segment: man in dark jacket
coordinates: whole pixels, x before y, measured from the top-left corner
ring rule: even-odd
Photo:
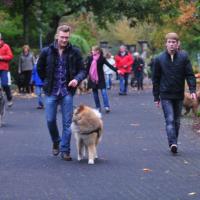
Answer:
[[[78,85],[86,76],[86,71],[84,68],[83,60],[80,51],[69,43],[70,31],[70,27],[66,25],[62,25],[57,28],[57,30],[54,43],[47,47],[43,49],[38,60],[37,66],[37,70],[39,75],[41,79],[44,83],[44,91],[46,95],[46,113],[47,123],[51,138],[53,143],[53,147],[52,151],[53,155],[57,156],[61,151],[61,158],[67,161],[72,160],[70,154],[71,129],[70,128],[72,120],[73,108],[73,96]],[[60,138],[58,129],[56,121],[57,107],[59,103],[61,107],[62,117],[62,122],[63,128],[62,137]]]
[[[196,80],[192,68],[190,61],[186,52],[178,50],[179,42],[179,36],[175,33],[168,33],[166,36],[166,50],[157,57],[155,58],[153,70],[153,90],[154,100],[157,106],[159,106],[161,100],[162,107],[164,114],[166,125],[166,130],[168,138],[168,142],[172,153],[177,153],[177,143],[179,132],[180,123],[180,119],[183,101],[184,96],[185,80],[186,79],[191,94],[191,98],[196,99]]]

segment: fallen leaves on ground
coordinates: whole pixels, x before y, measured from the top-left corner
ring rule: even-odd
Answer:
[[[188,193],[189,196],[193,196],[197,194],[196,192],[192,192]]]
[[[189,162],[185,160],[184,159],[184,164],[189,164]]]
[[[148,168],[143,168],[143,171],[146,173],[152,172],[152,170]]]
[[[141,125],[138,123],[133,123],[129,125],[134,126],[136,127]]]

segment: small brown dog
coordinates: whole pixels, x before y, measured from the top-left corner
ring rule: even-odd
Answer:
[[[97,145],[101,139],[102,136],[103,124],[101,117],[101,113],[97,110],[85,105],[80,105],[74,110],[71,128],[72,128],[72,133],[74,134],[76,141],[77,148],[78,158],[79,161],[83,159],[83,154],[87,152],[88,154],[88,164],[94,164],[95,157],[96,159],[97,157]]]
[[[81,82],[77,88],[77,93],[78,95],[85,94],[89,91],[88,88],[88,81],[89,80],[85,79],[82,81]]]
[[[185,112],[184,115],[187,115],[190,111],[192,109],[194,115],[196,116],[198,111],[198,109],[200,102],[200,91],[196,93],[197,97],[197,99],[195,99],[195,100],[191,98],[190,93],[185,93],[184,96],[183,107],[185,108]]]

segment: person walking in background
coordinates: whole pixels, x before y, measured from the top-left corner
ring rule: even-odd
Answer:
[[[127,95],[128,85],[128,79],[130,72],[131,74],[132,65],[134,62],[134,60],[131,54],[127,51],[125,46],[121,44],[118,55],[115,56],[116,67],[118,70],[119,77],[120,83],[120,90],[119,95]]]
[[[13,58],[13,54],[9,45],[4,42],[0,33],[0,72],[1,86],[2,86],[4,91],[5,91],[8,102],[8,106],[11,107],[13,105],[12,98],[11,90],[9,85],[8,82],[9,63]]]
[[[89,57],[87,67],[87,71],[89,75],[88,82],[88,89],[92,89],[94,99],[96,107],[100,112],[101,110],[101,106],[99,97],[98,90],[101,90],[101,92],[103,99],[104,106],[106,113],[110,112],[110,106],[108,97],[107,93],[105,80],[103,68],[104,64],[114,71],[116,71],[115,67],[110,64],[103,55],[103,53],[100,47],[96,46],[93,46],[92,49],[92,55]]]
[[[32,70],[34,66],[34,58],[33,54],[30,51],[30,47],[28,45],[24,45],[22,49],[22,53],[19,58],[18,70],[19,76],[22,76],[24,81],[24,83],[23,85],[25,89],[26,93],[30,93],[32,92],[31,87],[31,83],[30,85],[31,80]]]
[[[148,65],[150,70],[149,74],[149,78],[153,79],[152,78],[153,69],[154,63],[154,57],[152,57],[150,61],[147,65]]]
[[[109,68],[105,63],[103,66],[104,73],[105,75],[106,87],[107,89],[111,89],[112,84],[113,70]],[[115,65],[115,60],[113,58],[111,53],[109,52],[107,52],[105,56],[107,61],[113,66]]]
[[[37,98],[38,104],[37,109],[43,109],[44,107],[42,96],[43,81],[40,78],[37,72],[37,62],[38,58],[36,58],[36,59],[33,70],[32,71],[31,85],[32,83],[35,87],[35,92],[37,96]]]
[[[81,54],[79,49],[71,45],[69,41],[71,30],[70,26],[64,25],[60,25],[57,29],[55,37],[55,41],[47,47],[43,49],[39,57],[37,64],[37,71],[39,76],[44,83],[43,87],[45,94],[45,108],[46,114],[47,124],[51,138],[53,143],[52,152],[53,155],[56,156],[61,152],[61,158],[66,161],[71,161],[72,159],[70,155],[71,131],[70,127],[72,122],[73,108],[73,97],[75,93],[76,89],[78,85],[86,76],[86,72]],[[60,103],[61,108],[62,118],[62,136],[60,139],[57,123],[57,108]]]
[[[144,60],[143,60],[138,52],[135,52],[134,55],[134,62],[132,66],[132,69],[134,73],[135,78],[137,82],[137,90],[140,91],[138,90],[143,90],[143,84],[144,68],[144,64],[145,66]]]
[[[180,119],[183,102],[185,85],[185,78],[190,89],[191,98],[196,99],[196,80],[193,72],[191,63],[186,52],[178,50],[179,38],[177,34],[173,32],[170,33],[166,34],[165,38],[166,40],[166,51],[162,52],[159,56],[156,57],[154,61],[153,72],[153,92],[155,104],[159,107],[160,103],[161,102],[166,124],[166,129],[168,140],[169,146],[172,153],[177,153],[178,146],[177,145],[179,133],[180,123]]]

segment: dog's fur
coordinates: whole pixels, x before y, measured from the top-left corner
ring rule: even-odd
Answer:
[[[200,91],[196,93],[197,97],[198,98],[194,100],[193,98],[192,100],[190,93],[185,93],[184,96],[183,107],[185,108],[185,112],[184,115],[186,115],[190,112],[191,108],[193,113],[196,117],[198,110],[198,109],[200,102]]]
[[[81,82],[77,88],[77,93],[78,95],[85,94],[89,92],[88,87],[88,81],[89,80],[85,79],[82,81]]]
[[[5,114],[5,98],[4,93],[1,87],[0,89],[0,127],[2,127],[3,119],[3,118]]]
[[[77,148],[78,158],[79,161],[83,159],[83,157],[84,151],[88,153],[88,164],[94,164],[95,157],[96,159],[97,157],[97,145],[101,139],[102,135],[103,125],[100,112],[95,109],[92,108],[85,105],[81,105],[74,109],[72,124],[71,129],[72,127],[72,133],[74,134],[76,141]]]

